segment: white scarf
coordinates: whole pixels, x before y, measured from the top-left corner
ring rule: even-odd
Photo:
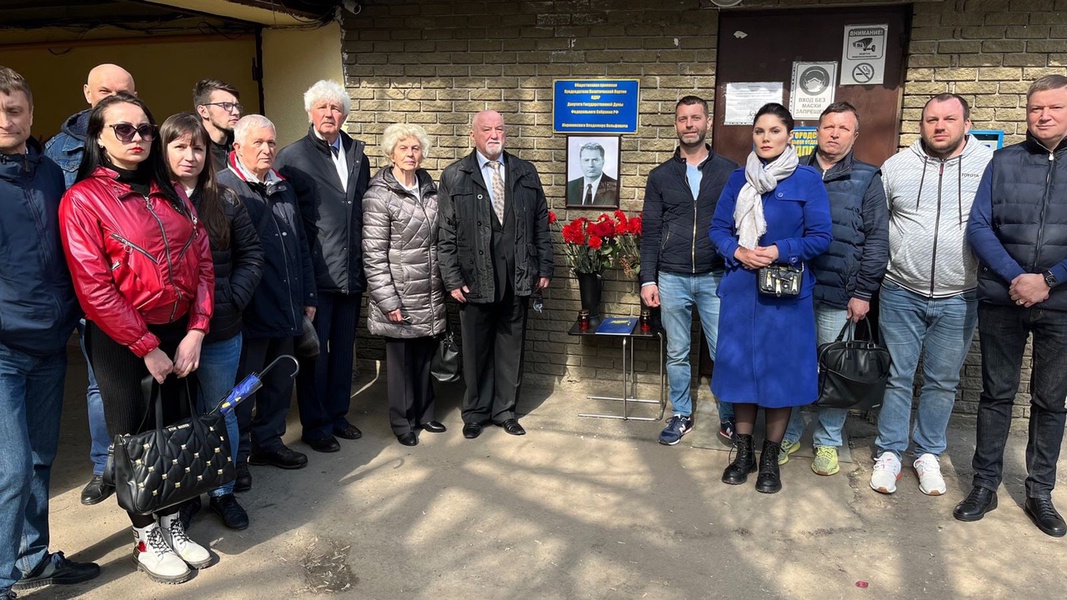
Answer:
[[[766,221],[763,210],[762,195],[776,189],[778,182],[790,176],[795,170],[799,161],[794,149],[787,145],[785,151],[773,161],[764,165],[754,151],[748,155],[745,170],[746,182],[739,192],[734,212],[734,220],[739,239],[739,245],[748,249],[756,248],[760,238],[766,231]]]

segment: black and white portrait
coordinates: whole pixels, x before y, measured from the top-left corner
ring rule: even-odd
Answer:
[[[619,207],[619,192],[620,140],[619,136],[567,136],[567,181],[566,204],[568,208],[585,207]]]

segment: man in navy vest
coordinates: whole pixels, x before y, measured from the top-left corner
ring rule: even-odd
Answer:
[[[817,281],[814,290],[818,345],[835,340],[848,320],[857,323],[866,317],[872,297],[878,290],[888,261],[888,208],[878,168],[853,158],[853,147],[859,133],[860,122],[856,108],[848,102],[837,102],[828,106],[821,114],[817,134],[817,148],[805,163],[820,170],[830,199],[834,238],[829,250],[815,258],[810,265]],[[840,471],[837,450],[842,444],[842,431],[848,409],[824,408],[817,410],[817,423],[813,437],[816,456],[811,468],[816,474],[828,476]],[[799,441],[805,427],[801,410],[794,410],[782,444],[779,465],[788,462],[789,456],[799,448]]]
[[[996,491],[1002,480],[1004,451],[1010,428],[1013,402],[1020,383],[1020,371],[1028,338],[1033,335],[1029,392],[1031,396],[1026,463],[1027,470],[1025,512],[1041,531],[1051,536],[1065,536],[1067,527],[1051,501],[1067,411],[1067,286],[1062,286],[1067,277],[1067,110],[1067,77],[1051,74],[1035,81],[1027,92],[1027,140],[995,152],[983,175],[970,215],[966,236],[980,263],[978,279],[978,323],[981,341],[983,390],[979,400],[976,446],[972,464],[975,472],[970,493],[954,510],[955,519],[975,522],[997,506]]]

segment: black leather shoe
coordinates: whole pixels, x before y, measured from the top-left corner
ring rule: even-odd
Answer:
[[[358,428],[348,423],[345,427],[339,427],[334,429],[334,434],[336,437],[348,440],[354,440],[362,438],[362,433]]]
[[[998,504],[997,495],[995,491],[986,488],[974,486],[965,499],[958,503],[953,512],[954,518],[960,521],[969,522],[977,521],[983,518],[985,514],[997,508]]]
[[[228,528],[236,530],[243,530],[247,528],[249,524],[249,519],[247,513],[240,505],[233,494],[226,494],[218,497],[213,496],[210,498],[209,505],[212,511],[216,513],[221,519],[224,525]]]
[[[302,439],[312,450],[319,452],[326,453],[336,452],[340,450],[340,446],[336,438],[330,436],[330,437],[319,439]]]
[[[754,449],[754,441],[752,435],[734,434],[734,446],[735,458],[725,470],[722,476],[722,481],[727,484],[738,485],[745,483],[749,474],[756,471],[757,467]]]
[[[249,457],[248,464],[258,466],[269,465],[284,469],[299,469],[307,466],[307,456],[302,453],[294,451],[287,447],[281,446],[279,450],[267,452],[265,451],[253,452]]]
[[[113,494],[115,490],[113,486],[106,484],[103,480],[103,476],[94,474],[82,491],[81,496],[81,503],[84,505],[95,505],[105,500]]]
[[[249,491],[252,486],[252,478],[249,470],[247,464],[239,464],[236,468],[236,477],[234,487],[234,492],[242,492]]]
[[[90,580],[98,576],[100,572],[100,568],[97,564],[89,562],[78,562],[67,560],[60,551],[47,556],[31,573],[24,576],[12,585],[12,590],[21,591],[39,588],[50,585],[68,585],[80,583]]]
[[[181,521],[184,529],[188,530],[195,514],[199,512],[202,506],[201,498],[198,496],[181,504],[179,508],[179,518]]]
[[[763,446],[759,464],[759,473],[756,481],[755,488],[757,492],[770,494],[779,492],[782,488],[778,459],[779,454],[781,450],[780,444],[765,440]]]
[[[526,432],[516,419],[512,418],[513,419],[508,419],[501,423],[496,424],[500,427],[503,428],[506,433],[517,436],[525,435]]]
[[[448,431],[445,425],[437,421],[431,421],[419,426],[426,431],[432,433],[442,433]]]
[[[415,446],[419,443],[416,434],[413,432],[409,432],[397,436],[397,440],[404,446]]]
[[[466,423],[463,428],[462,432],[464,437],[468,439],[473,439],[478,437],[482,433],[483,427],[481,423]]]
[[[1056,510],[1050,498],[1027,498],[1024,504],[1024,511],[1031,519],[1040,530],[1050,536],[1057,537],[1061,537],[1067,534],[1067,527],[1064,520]]]

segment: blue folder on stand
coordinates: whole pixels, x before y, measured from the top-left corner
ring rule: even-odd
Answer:
[[[638,322],[638,317],[605,317],[602,321],[596,331],[596,335],[630,335],[633,331]]]

